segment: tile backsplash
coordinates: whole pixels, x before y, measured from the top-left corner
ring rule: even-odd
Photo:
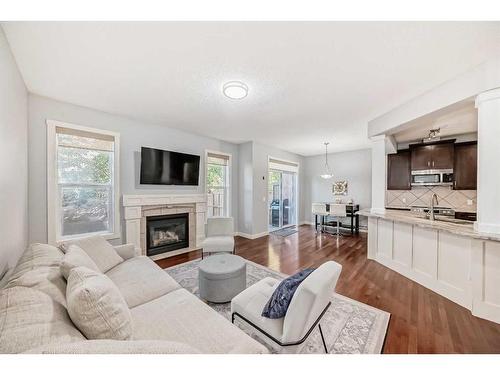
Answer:
[[[454,190],[450,187],[442,186],[438,186],[434,187],[414,187],[410,190],[386,190],[386,206],[389,208],[409,208],[412,206],[428,206],[433,193],[436,193],[438,197],[438,206],[452,208],[456,211],[469,212],[476,212],[477,194],[477,190]],[[468,205],[468,201],[472,201],[472,205]]]

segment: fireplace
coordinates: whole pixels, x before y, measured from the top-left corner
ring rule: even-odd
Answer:
[[[147,251],[147,255],[150,256],[168,252],[175,250],[189,247],[189,213],[181,213],[179,214],[174,214],[158,216],[151,216],[147,217],[146,228],[147,240],[146,238]]]

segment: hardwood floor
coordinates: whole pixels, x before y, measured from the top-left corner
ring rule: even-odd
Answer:
[[[236,236],[236,254],[277,271],[290,274],[307,267],[316,267],[327,260],[334,260],[344,266],[336,289],[338,293],[391,313],[391,317],[383,352],[388,353],[500,353],[500,325],[472,316],[470,311],[460,306],[366,257],[367,247],[367,238],[366,234],[336,238],[328,234],[318,235],[311,226],[304,225],[299,227],[299,232],[287,237],[281,237],[272,235],[251,240]],[[157,262],[163,268],[201,257],[200,250],[165,259]]]

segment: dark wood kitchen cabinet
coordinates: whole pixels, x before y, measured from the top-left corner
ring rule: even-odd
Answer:
[[[411,155],[411,170],[443,169],[452,169],[454,164],[454,140],[448,140],[450,141],[428,144],[418,144],[410,145]]]
[[[452,169],[454,165],[454,143],[446,143],[444,144],[437,144],[432,146],[432,160],[431,164],[433,169]]]
[[[455,143],[454,165],[454,190],[477,190],[477,142],[465,142],[456,144]]]
[[[395,154],[388,154],[388,159],[387,190],[411,190],[411,163],[410,150],[406,150],[400,150]]]
[[[432,146],[415,146],[411,148],[411,170],[422,170],[431,169],[432,155]]]

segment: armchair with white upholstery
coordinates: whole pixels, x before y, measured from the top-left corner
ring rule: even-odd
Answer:
[[[262,312],[266,304],[281,281],[267,277],[254,284],[233,298],[231,304],[232,322],[234,323],[236,317],[243,320],[275,343],[283,347],[296,346],[304,343],[317,324],[321,336],[325,352],[329,353],[320,323],[321,319],[331,304],[331,298],[342,269],[341,265],[333,261],[329,261],[324,263],[310,274],[299,286],[294,294],[284,318],[276,319],[270,319],[262,316]]]
[[[210,254],[224,252],[234,253],[234,225],[232,217],[213,217],[207,219],[206,230],[206,237],[202,244],[202,260],[206,252]]]

